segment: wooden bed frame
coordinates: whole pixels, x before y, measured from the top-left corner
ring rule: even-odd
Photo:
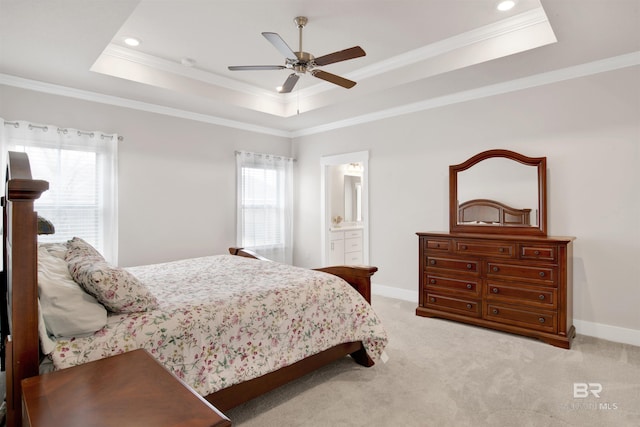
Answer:
[[[2,343],[2,366],[6,371],[7,392],[6,396],[7,410],[7,427],[22,426],[21,383],[23,379],[39,375],[40,354],[38,329],[37,286],[37,214],[34,210],[34,203],[49,186],[48,182],[32,179],[28,156],[23,153],[9,152],[5,188],[5,195],[2,199],[3,213],[3,270],[1,275]],[[351,342],[338,345],[286,367],[260,377],[223,389],[204,397],[220,410],[225,411],[302,376],[338,359],[350,355],[361,365],[372,366],[373,362],[367,355],[361,342]],[[370,302],[370,278],[377,271],[377,267],[355,266],[337,266],[318,269],[344,278]],[[231,254],[260,259],[265,259],[250,251],[239,248],[230,248]]]
[[[496,201],[487,199],[473,199],[460,204],[458,208],[458,222],[461,223],[476,221],[490,225],[530,225],[530,215],[531,209],[517,209]]]

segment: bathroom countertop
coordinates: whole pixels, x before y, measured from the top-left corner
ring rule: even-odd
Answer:
[[[344,226],[332,226],[330,227],[330,231],[346,231],[359,230],[363,229],[363,225],[348,225]]]

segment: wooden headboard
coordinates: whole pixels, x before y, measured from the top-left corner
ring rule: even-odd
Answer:
[[[460,204],[458,208],[458,223],[462,224],[469,223],[494,224],[497,225],[531,225],[530,220],[530,215],[531,209],[517,209],[493,200],[485,199],[473,199]]]
[[[2,354],[6,375],[7,427],[21,425],[21,379],[38,375],[40,354],[38,333],[37,278],[37,215],[34,209],[34,201],[50,187],[47,181],[32,179],[28,158],[25,153],[9,152],[5,185],[5,195],[2,199],[3,213],[3,269],[1,277],[2,297]]]

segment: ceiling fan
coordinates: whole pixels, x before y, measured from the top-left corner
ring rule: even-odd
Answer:
[[[228,69],[232,71],[261,70],[276,70],[287,69],[295,71],[289,75],[279,92],[284,93],[288,93],[292,91],[300,76],[308,71],[315,77],[348,89],[356,85],[356,82],[322,70],[314,69],[318,66],[322,66],[355,58],[365,56],[365,51],[359,46],[357,46],[318,57],[315,57],[309,53],[302,50],[302,31],[309,20],[303,16],[299,16],[294,19],[296,25],[299,30],[299,50],[295,53],[277,33],[269,32],[263,32],[262,35],[279,51],[286,57],[285,65],[263,65],[241,66],[229,66]]]

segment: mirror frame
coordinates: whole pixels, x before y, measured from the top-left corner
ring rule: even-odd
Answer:
[[[449,166],[449,210],[450,232],[467,233],[498,234],[532,235],[547,236],[546,170],[546,157],[529,157],[512,151],[500,149],[495,149],[482,152],[459,164]],[[458,224],[458,193],[457,189],[458,173],[466,170],[486,159],[502,157],[527,165],[536,167],[538,176],[538,226],[490,226],[463,224]]]

